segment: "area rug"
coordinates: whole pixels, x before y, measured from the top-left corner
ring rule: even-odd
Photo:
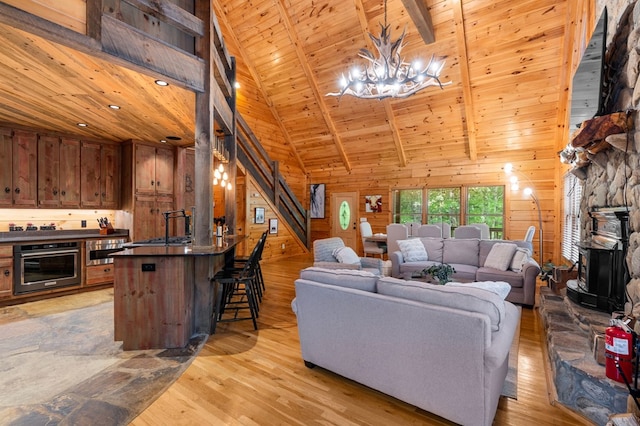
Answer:
[[[113,326],[113,301],[91,306],[45,316],[0,324],[0,424],[32,425],[47,424],[126,425],[169,387],[189,365],[204,344],[205,335],[194,338],[185,349],[123,351],[121,342],[114,341]]]
[[[520,322],[519,322],[516,329],[515,334],[509,354],[508,371],[501,395],[517,400],[517,381],[518,359],[520,332]],[[519,306],[518,305],[519,310],[523,309]]]

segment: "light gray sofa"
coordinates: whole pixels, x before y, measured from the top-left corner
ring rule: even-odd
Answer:
[[[422,261],[405,262],[401,251],[389,252],[389,258],[392,263],[391,277],[404,278],[411,273],[421,271],[435,264],[446,263],[454,267],[453,279],[468,281],[503,281],[509,283],[512,288],[506,300],[515,303],[530,306],[535,305],[536,279],[540,272],[540,268],[536,261],[529,256],[521,271],[517,272],[510,269],[505,271],[483,266],[494,244],[499,243],[514,243],[519,247],[531,250],[531,243],[526,241],[489,240],[469,239],[447,239],[428,237],[423,237],[419,239],[423,244],[428,255],[428,260]]]
[[[492,425],[508,368],[508,355],[520,317],[520,311],[513,305],[492,292],[480,288],[443,286],[378,276],[364,271],[344,270],[330,270],[312,267],[303,270],[295,283],[296,297],[291,305],[297,317],[302,357],[307,367],[319,366],[454,422],[466,425]]]
[[[383,269],[383,260],[376,258],[358,257],[358,263],[340,263],[338,259],[333,254],[336,249],[345,247],[344,241],[339,237],[332,237],[330,238],[314,240],[313,244],[314,262],[314,266],[329,269],[345,269],[364,270],[381,276]]]

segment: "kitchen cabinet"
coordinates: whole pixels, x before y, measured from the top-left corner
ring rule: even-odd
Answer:
[[[0,147],[0,161],[2,165],[0,173],[0,207],[36,207],[37,193],[37,134],[23,131],[15,131],[5,128],[0,128],[0,139],[2,143]]]
[[[129,230],[132,241],[138,241],[165,236],[165,221],[163,212],[174,210],[174,151],[172,147],[158,146],[131,141],[123,146],[123,162],[125,166],[123,174],[123,222]],[[174,235],[172,231],[174,227],[170,223],[170,235]]]
[[[39,135],[38,140],[38,205],[45,207],[80,207],[80,140],[61,138],[55,136]]]
[[[8,298],[12,296],[13,280],[13,250],[12,246],[0,246],[0,299]]]
[[[116,209],[119,207],[119,184],[120,154],[118,146],[82,141],[80,158],[82,162],[81,175],[81,207],[95,208]]]
[[[139,194],[149,194],[170,196],[174,194],[173,186],[174,174],[174,154],[172,149],[150,146],[148,145],[138,144],[134,146],[135,152],[135,192]]]
[[[99,265],[87,266],[85,269],[85,286],[89,286],[96,285],[113,283],[114,279],[114,271],[113,264],[103,264]]]

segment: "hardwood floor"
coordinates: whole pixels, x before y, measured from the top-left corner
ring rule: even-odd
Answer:
[[[320,368],[310,369],[305,367],[301,359],[295,317],[289,305],[295,294],[293,284],[301,269],[313,263],[311,257],[301,256],[282,261],[262,264],[268,289],[261,305],[258,332],[253,330],[250,321],[222,324],[184,374],[157,400],[134,421],[131,425],[267,425],[281,424],[302,425],[447,425],[452,423]],[[592,424],[564,408],[551,405],[549,401],[541,341],[542,327],[537,311],[523,308],[519,351],[518,400],[501,398],[494,425],[509,425],[587,425]],[[460,409],[464,411],[464,401],[460,401]]]

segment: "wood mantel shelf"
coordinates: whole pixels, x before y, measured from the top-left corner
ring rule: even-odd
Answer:
[[[573,148],[582,148],[594,154],[607,148],[611,145],[604,140],[607,136],[629,132],[633,125],[631,111],[625,112],[618,112],[596,117],[592,119],[584,121],[579,129],[572,135],[571,144]]]

